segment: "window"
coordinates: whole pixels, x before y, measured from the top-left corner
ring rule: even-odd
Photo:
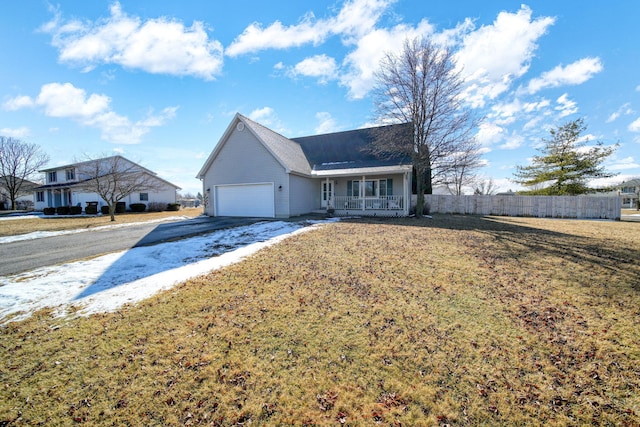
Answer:
[[[142,201],[148,201],[148,193],[140,193],[139,196],[139,200]]]
[[[44,202],[44,191],[40,191],[36,192],[36,198],[37,202]]]
[[[383,179],[379,180],[368,180],[364,181],[364,196],[371,198],[390,196],[392,195],[392,179]],[[360,197],[360,181],[356,180],[347,182],[347,195],[353,197]]]
[[[53,182],[57,182],[57,171],[53,171],[48,173],[48,180],[50,183]]]
[[[71,181],[75,180],[75,173],[74,169],[66,169],[66,179],[67,181]]]

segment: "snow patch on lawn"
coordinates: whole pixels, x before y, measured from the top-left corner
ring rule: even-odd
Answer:
[[[56,315],[63,316],[73,310],[83,315],[113,311],[126,304],[133,304],[186,280],[235,263],[292,235],[306,231],[327,222],[298,222],[270,221],[218,231],[204,235],[151,246],[139,247],[94,258],[55,266],[45,267],[19,274],[0,277],[0,322],[26,319],[37,310],[48,307],[55,308]]]

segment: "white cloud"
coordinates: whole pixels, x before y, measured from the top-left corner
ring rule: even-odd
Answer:
[[[640,132],[640,117],[639,117],[628,126],[628,130],[634,132]]]
[[[141,142],[142,136],[149,132],[151,128],[164,125],[167,121],[175,116],[177,107],[167,107],[158,115],[149,114],[145,119],[132,123],[127,117],[119,115],[110,109],[111,100],[107,95],[93,94],[88,95],[84,89],[77,88],[70,83],[50,83],[42,86],[39,95],[34,99],[24,96],[20,96],[8,101],[12,105],[21,105],[25,107],[39,107],[43,109],[46,116],[52,117],[73,119],[82,125],[100,129],[102,140],[123,144],[136,144]],[[18,98],[20,102],[13,102]]]
[[[507,141],[498,148],[508,150],[516,149],[522,146],[524,140],[523,136],[513,133],[505,140]]]
[[[336,124],[335,120],[330,113],[326,112],[318,112],[315,116],[319,123],[315,130],[316,134],[323,134],[332,132],[336,131]]]
[[[462,47],[457,54],[458,66],[462,68],[463,75],[468,83],[465,95],[471,104],[476,107],[483,107],[487,98],[494,99],[499,95],[508,90],[514,79],[522,76],[528,71],[530,62],[537,47],[537,41],[556,20],[551,17],[543,17],[532,20],[532,10],[523,4],[517,13],[501,12],[492,25],[483,26],[477,30],[466,35],[463,39]]]
[[[1,128],[0,131],[0,135],[7,137],[20,138],[24,138],[30,135],[30,129],[26,127],[22,127],[18,128]]]
[[[43,26],[41,30],[52,35],[52,45],[59,49],[59,58],[61,62],[81,66],[86,72],[101,64],[118,64],[126,68],[139,69],[152,73],[183,76],[189,75],[211,81],[221,71],[223,63],[223,49],[220,42],[209,39],[204,23],[196,21],[189,27],[178,21],[162,17],[143,21],[139,18],[126,15],[118,2],[114,2],[110,9],[111,13],[110,17],[92,22],[83,22],[75,21],[63,22],[61,16],[57,13],[53,20]]]
[[[624,158],[615,160],[612,165],[609,166],[608,169],[613,170],[623,170],[640,168],[640,164],[632,157],[631,156]]]
[[[602,70],[603,66],[601,60],[597,58],[584,58],[564,67],[559,65],[549,71],[543,73],[541,77],[532,79],[529,83],[528,88],[528,93],[533,94],[545,88],[552,88],[567,85],[576,85],[584,83]]]
[[[340,77],[340,83],[348,88],[350,97],[354,99],[361,99],[372,89],[375,83],[375,72],[378,68],[380,61],[386,52],[397,52],[401,50],[405,40],[432,34],[433,28],[426,20],[422,20],[416,27],[404,25],[399,25],[389,29],[377,29],[368,33],[357,41],[356,48],[347,55],[343,63],[347,71]]]
[[[337,72],[338,68],[335,59],[324,54],[320,55],[316,55],[305,59],[297,64],[290,70],[289,74],[295,77],[299,75],[318,78],[319,83],[324,84],[333,79],[337,78]]]
[[[505,131],[502,127],[499,126],[494,123],[488,123],[484,122],[479,125],[479,130],[476,136],[477,141],[483,146],[489,146],[496,143],[502,139]]]
[[[256,109],[249,113],[248,117],[253,120],[282,134],[287,131],[273,108],[267,106],[262,108]]]
[[[625,115],[629,115],[635,113],[635,111],[630,107],[630,103],[626,103],[619,107],[618,110],[611,114],[607,120],[606,119],[606,123],[610,123],[616,120],[621,116]]]
[[[554,109],[559,112],[559,117],[562,118],[578,112],[577,104],[573,101],[568,98],[568,94],[565,93],[559,97],[556,101],[558,105]]]
[[[345,37],[345,43],[352,43],[373,29],[382,14],[395,0],[350,0],[345,3],[336,16],[325,19],[316,19],[312,13],[306,13],[298,24],[287,26],[277,21],[266,27],[256,22],[250,24],[228,47],[224,53],[232,57],[268,49],[283,49],[311,44],[317,46],[333,35],[341,35]]]
[[[30,97],[26,96],[17,96],[17,97],[10,99],[3,104],[3,109],[10,111],[15,111],[24,108],[33,107],[33,101]]]

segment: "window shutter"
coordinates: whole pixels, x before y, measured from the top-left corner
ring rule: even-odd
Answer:
[[[347,180],[347,194],[348,196],[352,196],[353,181],[349,180],[348,182]]]
[[[393,194],[393,181],[390,177],[388,180],[387,178],[387,196],[392,196]]]

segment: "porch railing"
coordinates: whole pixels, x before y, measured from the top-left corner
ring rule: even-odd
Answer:
[[[337,210],[404,210],[404,200],[403,196],[390,196],[370,197],[362,198],[350,196],[334,196],[334,208]]]

